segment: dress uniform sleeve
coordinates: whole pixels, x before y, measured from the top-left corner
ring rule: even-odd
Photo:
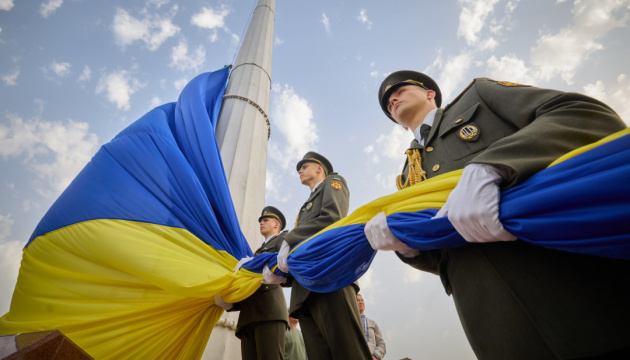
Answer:
[[[489,79],[477,79],[475,89],[480,97],[494,114],[504,121],[510,123],[520,130],[493,143],[484,151],[470,161],[472,163],[483,163],[507,167],[512,170],[512,175],[503,184],[504,188],[519,184],[537,172],[543,169],[560,156],[575,149],[599,140],[626,127],[620,118],[611,108],[599,101],[581,94],[564,92],[509,83],[505,86]]]
[[[349,208],[349,191],[344,178],[338,175],[329,175],[323,182],[322,196],[323,196],[321,209],[318,215],[300,224],[286,235],[284,239],[288,243],[291,248],[303,240],[315,234],[321,230],[346,216]],[[340,189],[333,188],[330,183],[334,181],[340,181],[342,185]],[[341,180],[334,180],[335,177]]]

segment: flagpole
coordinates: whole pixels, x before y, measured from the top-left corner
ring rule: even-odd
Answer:
[[[265,187],[267,152],[267,143],[271,133],[270,123],[268,115],[270,99],[273,35],[275,0],[259,0],[251,19],[231,71],[216,129],[216,136],[236,213],[242,230],[248,242],[253,249],[257,249],[262,240],[257,219],[265,203]],[[202,359],[241,359],[240,342],[235,336],[235,332],[238,313],[225,313],[213,331]]]

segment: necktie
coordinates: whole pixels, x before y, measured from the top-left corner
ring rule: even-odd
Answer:
[[[426,145],[429,135],[431,128],[431,126],[424,124],[422,124],[420,130],[420,134],[423,141],[425,145]]]

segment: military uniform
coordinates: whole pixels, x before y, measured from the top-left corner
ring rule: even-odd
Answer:
[[[629,261],[558,251],[535,246],[518,240],[513,242],[495,242],[467,245],[459,248],[425,251],[413,258],[398,257],[404,262],[418,269],[439,274],[447,293],[452,295],[463,326],[473,350],[480,359],[542,359],[617,358],[630,353],[630,316]],[[625,127],[618,115],[605,104],[580,94],[561,92],[482,78],[476,80],[445,108],[437,110],[433,125],[423,147],[413,140],[412,147],[419,151],[423,168],[429,178],[476,163],[489,164],[507,169],[511,175],[501,184],[505,188],[521,183],[562,155],[576,148],[596,141]],[[402,184],[410,166],[406,162]]]
[[[338,359],[348,360],[357,359],[371,359],[369,349],[364,339],[356,297],[358,290],[358,285],[354,284],[330,293],[318,293],[312,292],[302,286],[296,281],[292,281],[292,288],[289,312],[293,318],[299,318],[309,360]],[[316,187],[302,207],[298,215],[295,226],[285,237],[285,241],[292,247],[347,215],[349,206],[349,192],[345,179],[337,173],[331,172],[323,182]],[[306,158],[313,153],[307,153]]]
[[[241,340],[242,359],[284,359],[285,343],[285,333],[288,328],[288,317],[286,301],[282,287],[276,284],[261,284],[258,290],[249,297],[239,303],[235,303],[229,311],[240,311],[239,318],[237,324],[236,336]],[[278,252],[288,231],[284,231],[272,237],[255,251],[255,255],[270,252]],[[279,219],[282,223],[285,217],[272,216],[264,211],[262,216],[269,216]]]

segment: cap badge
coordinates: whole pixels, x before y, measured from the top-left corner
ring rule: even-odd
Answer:
[[[468,141],[472,141],[476,140],[479,136],[479,131],[478,127],[473,124],[468,124],[470,125],[463,126],[459,131],[459,135],[462,140]]]

